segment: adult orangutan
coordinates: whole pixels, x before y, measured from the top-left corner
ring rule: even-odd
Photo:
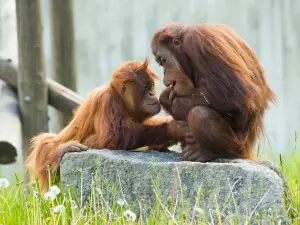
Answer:
[[[160,96],[160,101],[164,108],[177,120],[186,120],[190,132],[186,133],[185,146],[182,150],[183,160],[206,162],[216,158],[252,158],[254,145],[263,130],[263,118],[265,110],[269,108],[269,103],[275,100],[275,95],[267,83],[262,66],[254,52],[236,32],[228,26],[215,24],[187,25],[172,23],[157,30],[153,37],[151,47],[156,60],[164,68],[164,83],[167,87]]]
[[[118,149],[131,150],[146,146],[152,149],[160,146],[164,147],[173,143],[181,139],[183,135],[178,131],[178,123],[170,117],[152,119],[152,116],[158,113],[161,109],[158,99],[155,94],[154,80],[158,78],[156,74],[148,67],[148,59],[143,63],[132,61],[128,62],[120,66],[113,74],[112,81],[106,86],[95,89],[79,107],[72,121],[58,134],[43,133],[33,138],[32,145],[33,150],[27,160],[27,168],[31,168],[35,176],[38,176],[41,190],[44,191],[48,184],[48,179],[47,166],[49,165],[58,173],[61,159],[66,152],[75,152],[84,151],[89,148],[102,149]]]

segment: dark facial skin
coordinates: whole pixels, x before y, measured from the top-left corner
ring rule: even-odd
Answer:
[[[161,67],[163,67],[164,73],[164,77],[163,81],[165,86],[168,86],[161,94],[159,100],[163,107],[177,120],[186,120],[188,114],[191,109],[198,105],[202,104],[207,105],[204,96],[199,94],[193,83],[183,70],[173,53],[163,45],[158,45],[154,47],[153,52],[156,60]]]
[[[137,85],[139,86],[138,88],[140,91],[140,95],[143,96],[142,101],[140,106],[140,110],[143,114],[147,115],[152,116],[156,114],[160,111],[161,107],[158,99],[156,95],[155,94],[155,86],[154,82],[147,73],[146,71],[142,70],[135,72],[137,73],[138,83]]]
[[[193,94],[194,92],[194,86],[192,82],[188,76],[187,76],[174,55],[171,51],[162,45],[159,45],[154,48],[153,53],[158,64],[163,67],[164,73],[164,77],[163,81],[164,85],[168,87],[172,87],[172,90],[170,96],[170,100],[172,100],[176,94],[176,96],[189,96]]]

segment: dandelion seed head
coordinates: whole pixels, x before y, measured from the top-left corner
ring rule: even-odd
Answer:
[[[125,202],[123,199],[119,199],[118,201],[117,199],[117,203],[120,207],[124,206]]]
[[[53,192],[56,196],[57,195],[60,193],[60,189],[55,185],[53,186],[51,186],[49,190],[49,191]]]
[[[130,210],[126,210],[123,214],[127,221],[130,222],[134,222],[136,220],[136,216],[135,213],[134,213]]]
[[[54,200],[59,193],[60,193],[60,189],[55,185],[50,187],[48,192],[43,196],[47,199],[49,199]]]
[[[0,178],[0,188],[7,188],[9,185],[9,181],[5,178]]]
[[[54,192],[48,191],[49,192],[45,193],[44,198],[48,200],[54,200],[56,198],[56,194]]]
[[[61,205],[58,205],[54,207],[53,210],[54,213],[59,213],[64,211],[65,210],[65,206]]]

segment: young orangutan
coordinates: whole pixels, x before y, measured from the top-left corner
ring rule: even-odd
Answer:
[[[74,117],[68,125],[59,134],[43,133],[33,138],[32,143],[32,151],[27,160],[26,165],[28,169],[32,169],[35,176],[39,177],[39,183],[42,191],[48,187],[48,176],[47,169],[48,165],[58,173],[61,160],[63,156],[66,152],[75,152],[84,151],[89,148],[100,149],[117,149],[132,150],[146,146],[150,149],[169,146],[183,139],[185,131],[179,129],[180,123],[174,121],[171,117],[157,118],[151,118],[160,111],[161,107],[155,92],[154,80],[159,77],[148,67],[148,59],[143,63],[132,61],[122,64],[113,74],[112,80],[108,85],[95,89],[79,107]]]

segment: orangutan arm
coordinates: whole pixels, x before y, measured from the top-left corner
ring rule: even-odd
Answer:
[[[136,137],[137,137],[130,147],[133,149],[139,148],[147,145],[149,149],[154,149],[165,148],[169,146],[173,145],[180,141],[184,141],[185,133],[188,132],[188,127],[186,122],[182,121],[176,121],[171,117],[161,118],[152,118],[143,124],[137,124],[133,132],[137,134]]]
[[[226,113],[237,112],[241,109],[239,103],[219,97],[217,93],[210,93],[204,88],[195,88],[192,95],[188,96],[178,96],[172,92],[172,88],[167,88],[160,94],[160,102],[166,111],[170,114],[177,120],[186,120],[188,114],[193,108],[197,106],[201,106],[208,107],[221,113]]]

